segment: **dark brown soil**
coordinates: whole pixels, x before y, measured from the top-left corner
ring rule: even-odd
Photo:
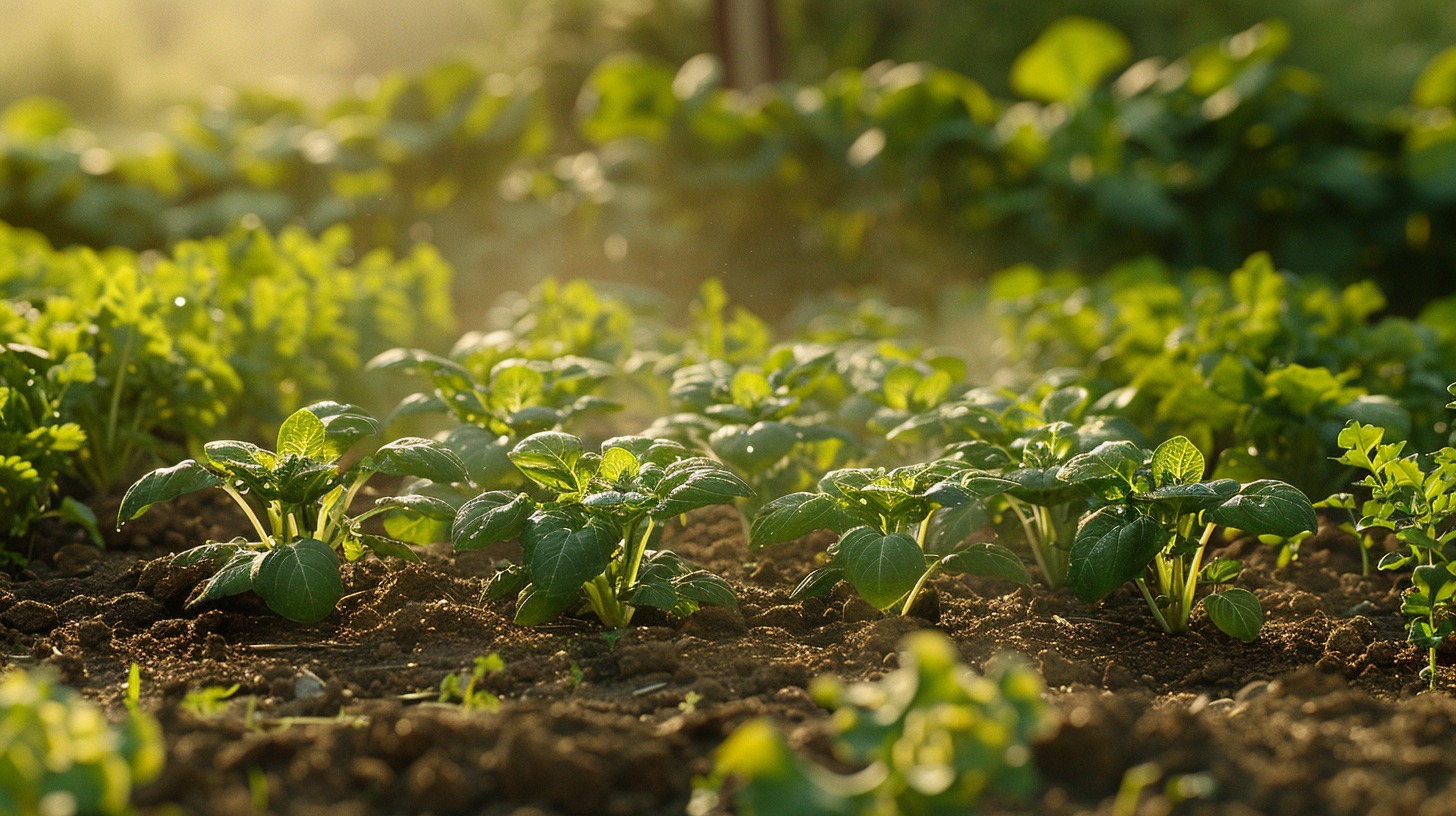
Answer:
[[[1061,727],[1036,750],[1046,792],[1034,803],[993,803],[992,812],[1067,814],[1442,814],[1456,810],[1456,700],[1446,655],[1436,693],[1425,692],[1421,655],[1403,641],[1397,579],[1382,573],[1362,578],[1356,544],[1329,531],[1305,544],[1301,560],[1276,570],[1273,552],[1249,540],[1231,547],[1247,564],[1239,583],[1261,596],[1269,621],[1255,643],[1239,644],[1200,619],[1182,636],[1159,633],[1137,594],[1123,590],[1092,609],[1070,596],[986,579],[941,578],[916,618],[886,618],[848,594],[796,603],[787,594],[827,541],[820,535],[749,556],[736,515],[721,509],[701,511],[667,535],[674,550],[726,576],[739,592],[739,609],[708,609],[683,621],[648,613],[613,645],[591,619],[569,617],[533,630],[513,626],[511,604],[479,601],[497,555],[428,550],[423,565],[360,563],[345,566],[346,595],[337,613],[312,627],[287,624],[246,595],[203,608],[184,607],[201,574],[169,568],[161,559],[172,550],[246,531],[227,503],[197,495],[153,511],[111,540],[106,554],[58,536],[39,547],[30,572],[0,584],[0,645],[6,663],[49,666],[88,695],[119,712],[128,668],[141,664],[144,706],[157,714],[168,739],[168,769],[136,797],[142,813],[251,814],[684,814],[696,779],[710,773],[713,750],[738,723],[767,713],[801,746],[822,745],[826,719],[804,689],[821,672],[853,680],[877,678],[897,663],[897,644],[912,629],[934,626],[951,636],[974,667],[1000,651],[1021,652],[1043,671]],[[432,702],[443,678],[494,651],[505,663],[484,685],[502,701],[497,711],[471,711]],[[201,715],[181,705],[190,691],[238,686],[220,714]],[[716,812],[700,795],[694,812]]]

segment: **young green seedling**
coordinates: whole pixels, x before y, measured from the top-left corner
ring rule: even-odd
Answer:
[[[399,509],[427,518],[450,518],[454,511],[448,504],[422,495],[378,498],[374,507],[354,517],[347,514],[360,491],[373,475],[410,476],[446,482],[467,481],[464,466],[454,454],[434,441],[408,437],[390,442],[346,469],[339,461],[362,438],[377,431],[377,421],[353,406],[323,401],[297,411],[281,424],[274,452],[246,442],[220,441],[206,443],[201,461],[190,459],[145,475],[125,493],[118,514],[118,528],[159,503],[206,488],[220,489],[236,502],[251,522],[256,539],[208,543],[171,557],[177,565],[207,564],[216,570],[190,601],[190,605],[253,590],[277,613],[296,622],[315,622],[330,614],[341,596],[340,556],[354,561],[366,552],[418,561],[412,550],[397,540],[365,532],[362,522],[385,511]]]
[[[1027,585],[1031,581],[1019,559],[1007,548],[992,543],[940,542],[934,547],[927,541],[934,512],[941,507],[956,507],[1003,492],[1013,485],[1003,477],[948,459],[891,470],[861,468],[832,471],[821,480],[818,491],[788,494],[768,503],[752,521],[749,544],[755,548],[794,539],[821,528],[840,533],[840,539],[829,548],[829,563],[811,572],[794,591],[795,598],[825,594],[840,580],[848,581],[865,600],[882,611],[898,604],[902,615],[907,614],[930,578],[939,573],[967,573],[1002,578]]]
[[[464,504],[454,519],[453,534],[456,550],[478,549],[502,540],[520,539],[524,563],[499,572],[486,591],[489,599],[518,594],[517,623],[534,626],[566,610],[582,599],[606,626],[620,630],[629,625],[637,606],[650,606],[686,616],[705,604],[733,606],[737,601],[723,579],[691,567],[670,551],[651,548],[662,523],[691,510],[751,495],[750,487],[716,460],[690,456],[678,443],[641,437],[619,437],[603,443],[600,454],[585,451],[579,438],[550,430],[528,436],[509,452],[514,465],[552,498],[540,502],[527,493],[488,491]]]
[[[739,783],[735,802],[740,812],[766,816],[822,816],[860,814],[973,814],[983,795],[1023,798],[1037,790],[1037,778],[1030,745],[1054,727],[1043,696],[1043,682],[1032,669],[1014,662],[1000,661],[981,677],[962,664],[956,646],[941,633],[922,631],[905,638],[900,659],[901,667],[878,682],[846,686],[834,678],[819,678],[810,689],[817,703],[832,710],[830,744],[838,761],[863,770],[853,774],[833,772],[796,755],[780,732],[766,720],[753,720],[737,728],[716,752],[716,781],[734,777]]]
[[[1083,518],[1071,547],[1068,584],[1083,602],[1097,602],[1128,580],[1136,583],[1160,628],[1169,633],[1187,630],[1191,613],[1200,602],[1217,628],[1243,641],[1254,640],[1263,624],[1263,613],[1254,594],[1235,588],[1197,598],[1198,583],[1222,584],[1238,575],[1238,562],[1224,559],[1202,567],[1207,547],[1218,524],[1257,534],[1289,536],[1317,527],[1311,502],[1300,491],[1282,482],[1264,479],[1247,484],[1225,479],[1204,481],[1205,458],[1187,438],[1175,436],[1150,453],[1129,442],[1109,442],[1072,459],[1060,471],[1062,481],[1087,486],[1109,503]]]
[[[1341,431],[1338,442],[1344,452],[1338,461],[1368,473],[1357,485],[1369,489],[1371,498],[1363,502],[1357,527],[1362,533],[1382,529],[1391,531],[1406,550],[1390,552],[1379,561],[1379,570],[1396,570],[1412,567],[1412,587],[1406,591],[1403,607],[1410,642],[1428,650],[1428,669],[1431,686],[1435,685],[1436,652],[1442,641],[1452,633],[1452,593],[1456,591],[1451,568],[1456,554],[1456,530],[1451,521],[1456,518],[1456,448],[1444,447],[1428,457],[1417,454],[1401,456],[1406,442],[1383,443],[1385,429],[1352,421]]]

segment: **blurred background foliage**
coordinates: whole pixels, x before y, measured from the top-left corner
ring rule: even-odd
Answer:
[[[810,0],[778,3],[788,75],[772,94],[724,90],[712,63],[693,58],[713,48],[713,0],[208,0],[0,0],[0,219],[42,231],[53,243],[157,249],[222,232],[245,216],[268,228],[350,226],[360,250],[434,242],[454,266],[466,326],[493,295],[555,275],[648,283],[688,297],[706,275],[722,275],[732,295],[773,317],[790,308],[795,293],[889,283],[907,300],[932,297],[947,279],[980,279],[1019,261],[1092,273],[1147,252],[1179,268],[1232,269],[1261,249],[1295,273],[1384,280],[1396,308],[1414,313],[1422,299],[1449,291],[1456,217],[1456,129],[1452,117],[1456,70],[1427,83],[1427,100],[1411,98],[1416,77],[1456,38],[1456,4],[1412,0],[1118,0],[1019,2],[1008,0]],[[1013,81],[1017,59],[1056,20],[1073,13],[1110,24],[1110,56],[1069,96]]]

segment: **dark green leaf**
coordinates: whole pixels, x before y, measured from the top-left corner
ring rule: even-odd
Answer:
[[[851,583],[865,600],[878,609],[886,609],[905,596],[915,585],[926,569],[924,554],[913,537],[904,533],[882,534],[868,527],[856,527],[845,534],[839,542],[835,564],[842,569],[844,578]]]
[[[97,517],[92,509],[71,496],[64,496],[55,512],[57,517],[64,521],[81,527],[86,533],[91,542],[100,548],[104,549],[105,545],[99,529]]]
[[[663,499],[652,512],[654,519],[663,520],[708,505],[729,503],[735,498],[753,496],[753,491],[742,479],[714,460],[700,457],[677,460],[665,468],[663,477],[656,489]]]
[[[445,500],[433,496],[418,494],[404,494],[406,495],[384,497],[377,499],[375,503],[376,507],[400,508],[431,519],[442,520],[452,520],[455,516],[458,510]]]
[[[1213,593],[1203,599],[1204,608],[1210,619],[1220,630],[1243,642],[1250,642],[1257,638],[1264,619],[1262,608],[1256,596],[1247,590],[1234,588],[1220,593]]]
[[[762,421],[746,427],[741,425],[726,425],[720,428],[709,437],[709,446],[723,461],[745,472],[754,472],[768,468],[788,454],[798,440],[798,435],[795,429],[785,423],[774,421]]]
[[[810,597],[821,597],[829,594],[833,588],[843,577],[843,570],[839,567],[832,564],[812,570],[794,589],[791,594],[791,599],[800,600]]]
[[[534,626],[551,619],[573,605],[578,597],[576,592],[558,595],[548,593],[533,585],[528,585],[519,595],[517,611],[513,622],[523,626]]]
[[[1175,505],[1179,512],[1187,513],[1220,505],[1236,494],[1240,488],[1239,483],[1231,479],[1220,479],[1212,481],[1187,484],[1170,484],[1145,493],[1136,494],[1132,497],[1136,502],[1165,503]]]
[[[521,566],[513,564],[508,564],[489,579],[484,595],[485,600],[496,601],[519,593],[530,581],[529,576]]]
[[[1150,518],[1136,514],[1121,506],[1103,507],[1082,521],[1072,544],[1067,582],[1081,601],[1092,603],[1101,599],[1126,582],[1136,577],[1169,541],[1169,534]]]
[[[131,486],[124,495],[118,511],[118,528],[126,522],[135,519],[151,506],[193,492],[222,484],[221,480],[196,461],[189,459],[171,467],[159,469],[147,474]]]
[[[1317,518],[1311,502],[1301,491],[1285,483],[1271,480],[1260,480],[1244,486],[1240,492],[1223,504],[1208,511],[1207,517],[1209,521],[1256,534],[1268,534],[1289,537],[1301,532],[1315,532],[1317,524]]]
[[[190,606],[245,592],[253,588],[252,575],[258,561],[266,554],[250,549],[236,549],[231,556],[216,573],[196,591],[186,605]]]
[[[678,594],[705,605],[729,607],[736,606],[737,600],[731,588],[721,577],[704,570],[696,570],[679,577],[673,582]]]
[[[667,581],[652,581],[639,584],[628,599],[629,603],[640,606],[649,606],[671,612],[678,602],[678,595],[671,583]]]
[[[1113,441],[1102,443],[1089,452],[1074,456],[1056,472],[1059,480],[1072,484],[1089,484],[1099,490],[1109,487],[1130,488],[1133,475],[1146,458],[1146,453],[1136,445],[1127,441]]]
[[[378,557],[390,557],[413,563],[418,563],[422,560],[419,555],[404,542],[387,537],[365,534],[360,539],[363,545]]]
[[[558,597],[575,597],[581,585],[605,571],[613,551],[619,540],[618,532],[604,525],[588,524],[577,529],[557,528],[546,531],[538,537],[533,535],[533,544],[525,553],[525,565],[536,591]]]
[[[329,447],[339,456],[348,451],[359,440],[378,433],[380,426],[377,420],[357,406],[330,401],[321,401],[309,405],[305,409],[319,418],[323,423]]]
[[[952,574],[961,573],[1007,580],[1023,585],[1031,585],[1032,579],[1019,557],[1006,547],[992,543],[975,543],[942,558],[940,562],[942,571]]]
[[[401,476],[412,476],[439,483],[453,483],[469,481],[465,466],[455,453],[436,441],[415,437],[406,437],[388,443],[367,459],[364,465],[386,475]]]
[[[796,539],[818,529],[827,529],[843,533],[854,522],[841,508],[840,500],[828,494],[801,492],[778,497],[761,508],[750,523],[750,545],[755,548]]]
[[[505,491],[491,491],[480,495],[462,505],[455,517],[451,533],[456,552],[480,549],[500,541],[516,538],[524,532],[527,522],[535,508],[534,504],[527,495],[510,493]]]
[[[327,543],[309,538],[304,538],[269,551],[257,560],[252,575],[253,589],[273,611],[290,620],[302,623],[313,623],[328,617],[344,593],[339,571],[340,560],[338,555]]]

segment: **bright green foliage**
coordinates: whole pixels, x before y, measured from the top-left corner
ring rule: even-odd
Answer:
[[[692,448],[711,453],[752,486],[755,495],[743,503],[744,516],[751,517],[766,498],[811,487],[823,473],[846,464],[857,449],[850,434],[834,425],[830,415],[815,403],[815,389],[832,374],[833,350],[812,344],[777,347],[758,365],[735,365],[716,358],[703,363],[687,365],[674,372],[669,395],[677,412],[660,418],[644,431],[644,435],[675,439]]]
[[[832,746],[840,762],[865,769],[850,776],[830,771],[796,756],[778,729],[766,720],[753,720],[736,729],[716,752],[716,776],[736,781],[735,810],[748,816],[870,816],[874,814],[960,815],[974,812],[983,796],[1029,797],[1039,785],[1031,759],[1031,742],[1047,734],[1054,721],[1042,697],[1043,683],[1033,670],[1016,662],[999,662],[981,677],[962,664],[954,644],[942,634],[925,631],[910,635],[903,643],[899,668],[880,681],[845,687],[835,678],[820,678],[811,689],[817,702],[832,710]]]
[[[83,525],[99,543],[95,514],[71,497],[58,498],[58,479],[73,474],[74,456],[85,445],[86,433],[74,423],[59,421],[58,408],[69,385],[90,375],[88,357],[77,354],[56,365],[43,350],[17,344],[0,345],[0,520],[0,563],[22,559],[21,548],[33,525],[40,519],[52,515]]]
[[[504,662],[497,653],[492,652],[488,655],[476,657],[469,673],[450,673],[441,681],[439,703],[458,703],[461,708],[468,711],[493,710],[499,708],[500,702],[499,698],[484,688],[477,688],[488,675],[501,671],[505,666]]]
[[[356,376],[365,356],[406,341],[433,339],[453,322],[449,297],[451,272],[433,251],[422,247],[403,260],[374,252],[348,265],[350,234],[338,229],[316,239],[295,228],[275,237],[259,230],[237,230],[223,237],[177,245],[169,257],[153,258],[118,249],[99,254],[86,250],[56,251],[32,234],[0,226],[0,290],[8,299],[0,309],[0,338],[44,349],[54,361],[75,360],[60,408],[63,419],[79,424],[88,439],[75,469],[92,492],[102,493],[133,477],[149,463],[175,457],[183,443],[199,444],[225,426],[250,436],[279,422],[303,404],[330,393],[370,394]]]
[[[750,487],[716,460],[691,456],[679,443],[642,437],[619,437],[603,442],[600,454],[585,451],[580,438],[550,430],[526,437],[509,452],[511,462],[551,499],[539,502],[526,493],[488,491],[462,505],[455,517],[452,536],[457,550],[479,549],[503,540],[520,539],[524,562],[499,572],[487,589],[487,598],[519,597],[515,620],[522,625],[540,624],[584,600],[603,623],[614,630],[628,627],[637,607],[650,606],[681,615],[691,614],[702,604],[734,606],[734,595],[720,577],[688,565],[669,550],[654,548],[662,522],[691,510],[751,495]]]
[[[994,517],[1016,519],[1047,585],[1055,589],[1065,583],[1068,566],[1068,553],[1078,520],[1089,506],[1090,488],[1063,480],[1059,471],[1072,457],[1090,450],[1103,442],[1141,439],[1139,431],[1121,418],[1087,414],[1089,394],[1085,387],[1059,384],[1056,378],[1047,378],[1019,396],[995,389],[977,389],[911,417],[889,432],[890,440],[936,439],[950,442],[944,452],[970,465],[999,474],[1013,484],[999,495],[987,497],[986,506]]]
[[[1389,530],[1404,548],[1385,555],[1379,563],[1380,570],[1412,569],[1412,585],[1406,592],[1402,610],[1407,619],[1409,640],[1429,652],[1428,676],[1434,689],[1437,648],[1456,626],[1456,609],[1452,595],[1456,588],[1452,566],[1456,559],[1456,531],[1450,522],[1456,515],[1456,448],[1446,446],[1429,455],[1417,453],[1402,455],[1407,445],[1403,442],[1385,443],[1384,429],[1352,421],[1338,436],[1343,453],[1339,460],[1368,474],[1356,485],[1369,491],[1370,498],[1361,503],[1357,529],[1363,533],[1372,530]]]
[[[882,610],[897,605],[907,615],[929,579],[939,573],[967,573],[1002,578],[1024,584],[1031,582],[1018,557],[1000,545],[959,540],[928,542],[934,513],[942,507],[959,507],[1011,490],[1016,484],[999,474],[978,470],[960,461],[947,459],[890,470],[861,468],[836,470],[824,475],[816,491],[787,494],[770,502],[752,519],[750,546],[759,547],[794,539],[820,528],[840,533],[840,539],[829,548],[829,562],[808,575],[795,590],[796,597],[826,594],[839,580],[847,580],[868,603]]]
[[[1068,584],[1083,602],[1096,602],[1130,580],[1140,589],[1159,626],[1168,633],[1187,629],[1193,609],[1201,602],[1211,621],[1224,632],[1246,642],[1256,638],[1264,618],[1256,598],[1246,590],[1231,589],[1197,598],[1199,583],[1224,584],[1238,575],[1238,563],[1228,559],[1203,566],[1207,546],[1218,524],[1259,535],[1291,536],[1316,529],[1317,520],[1311,503],[1300,491],[1282,482],[1264,479],[1245,484],[1229,479],[1204,480],[1206,464],[1199,450],[1185,437],[1173,437],[1150,453],[1126,442],[1108,442],[1067,462],[1058,473],[1063,481],[1088,487],[1105,505],[1082,518],[1071,546]]]
[[[1162,264],[1149,260],[1122,266],[1096,282],[1068,274],[1047,274],[1025,266],[1001,272],[988,287],[989,308],[999,316],[1007,350],[1033,374],[1063,366],[1075,367],[1096,413],[1119,413],[1151,435],[1185,434],[1212,460],[1214,475],[1248,481],[1272,472],[1314,495],[1325,495],[1347,485],[1352,472],[1327,458],[1341,427],[1351,419],[1385,425],[1401,437],[1411,434],[1424,443],[1432,440],[1442,404],[1431,397],[1432,381],[1444,384],[1450,357],[1436,320],[1418,322],[1396,317],[1374,318],[1387,304],[1379,289],[1368,282],[1340,288],[1309,282],[1277,270],[1267,255],[1253,255],[1226,279],[1173,276]]]
[[[364,531],[364,521],[387,510],[433,520],[451,518],[454,507],[426,496],[381,497],[371,509],[354,516],[348,515],[359,492],[374,474],[420,478],[447,483],[468,481],[463,464],[453,453],[435,441],[406,437],[389,443],[346,468],[339,461],[358,441],[377,432],[378,422],[353,406],[324,402],[300,409],[281,424],[274,452],[240,440],[207,442],[201,461],[190,459],[145,475],[124,494],[118,513],[118,528],[152,506],[201,489],[220,488],[242,508],[252,523],[257,539],[207,543],[172,557],[180,565],[206,563],[215,571],[189,602],[195,604],[252,590],[275,612],[291,620],[310,624],[329,615],[344,592],[339,569],[341,556],[352,561],[367,553],[418,561],[418,556],[400,541]]]
[[[0,812],[17,816],[49,816],[60,812],[82,816],[120,816],[129,812],[133,787],[148,782],[160,773],[165,757],[161,732],[154,719],[133,706],[123,724],[112,726],[98,707],[43,674],[12,668],[0,679]]]

